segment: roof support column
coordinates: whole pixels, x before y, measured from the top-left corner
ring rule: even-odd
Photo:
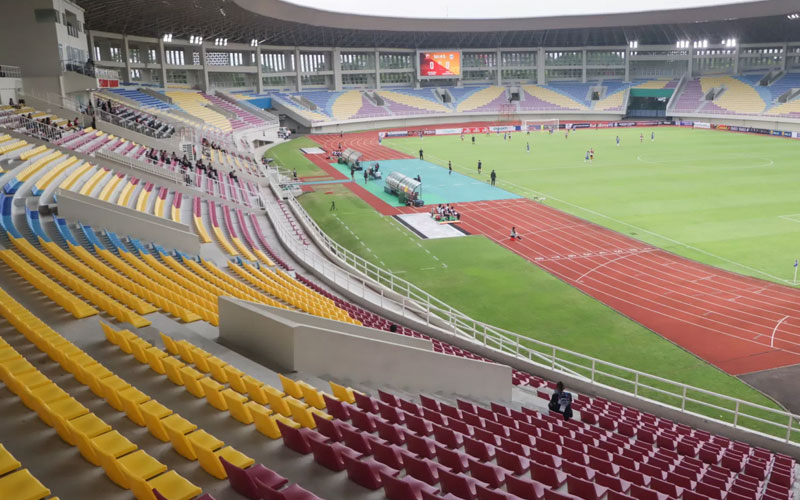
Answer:
[[[693,74],[693,67],[694,49],[690,47],[688,50],[688,63],[687,74],[689,78],[692,78]]]
[[[334,89],[332,90],[338,91],[342,91],[342,73],[341,52],[341,48],[335,46],[332,51],[332,57],[331,64],[333,71],[333,79]]]
[[[625,64],[624,72],[624,82],[630,82],[630,63],[631,53],[630,48],[626,48],[624,54],[624,66]]]
[[[538,47],[536,59],[537,65],[537,84],[542,85],[546,84],[545,77],[545,51],[544,47]]]
[[[159,38],[159,58],[160,66],[161,84],[162,88],[167,88],[167,76],[166,63],[164,43],[163,38]]]
[[[502,83],[502,63],[501,50],[498,49],[496,52],[497,63],[496,66],[496,83],[499,87]]]
[[[585,48],[581,51],[582,53],[582,75],[581,79],[582,83],[586,83],[587,81],[587,51]]]
[[[263,71],[261,59],[261,49],[260,45],[256,45],[255,52],[257,75],[256,89],[259,94],[263,92]]]
[[[375,72],[375,88],[380,90],[381,86],[380,59],[380,54],[378,50],[375,50],[374,54]]]
[[[739,53],[740,55],[738,43],[734,48],[733,61],[733,74],[739,74]]]
[[[125,68],[124,69],[123,81],[127,82],[131,82],[131,71],[129,51],[128,36],[123,34],[123,51],[122,55],[124,59]]]
[[[782,53],[781,70],[786,72],[787,66],[788,44],[784,43],[782,46]],[[738,45],[737,48],[738,50]]]
[[[206,53],[205,42],[203,42],[200,47],[200,56],[202,68],[203,81],[202,84],[203,91],[207,93],[209,92],[209,79],[207,63],[206,58]]]
[[[294,53],[294,60],[296,80],[296,88],[297,92],[302,91],[301,66],[300,61],[300,52],[299,48],[295,48]]]

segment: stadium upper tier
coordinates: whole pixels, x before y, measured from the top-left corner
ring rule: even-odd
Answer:
[[[764,85],[765,73],[749,75],[727,76],[709,76],[687,79],[682,82],[676,79],[637,80],[630,82],[611,80],[584,83],[574,82],[555,82],[545,85],[530,84],[517,86],[482,85],[476,86],[424,88],[387,88],[376,90],[348,90],[340,91],[318,90],[298,92],[273,92],[266,94],[239,92],[234,94],[240,101],[270,97],[274,107],[281,107],[314,124],[355,120],[381,119],[421,115],[478,114],[499,115],[564,113],[625,114],[629,90],[677,90],[667,114],[736,115],[795,118],[800,118],[800,73],[786,73]]]

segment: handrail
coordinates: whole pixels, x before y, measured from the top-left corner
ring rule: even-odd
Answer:
[[[380,306],[399,312],[403,318],[439,327],[447,333],[493,350],[548,369],[580,377],[594,384],[634,397],[702,418],[714,420],[726,425],[765,435],[796,446],[800,437],[800,415],[735,398],[660,377],[566,349],[475,320],[448,305],[409,282],[367,261],[328,237],[290,193],[281,190],[282,180],[275,168],[269,167],[268,172],[271,186],[277,197],[285,196],[289,205],[304,225],[344,266],[338,265],[299,241],[294,233],[288,230],[272,204],[267,204],[267,211],[280,240],[297,258],[335,282],[366,299],[370,295],[380,295]]]
[[[47,124],[37,120],[27,118],[24,114],[20,113],[3,116],[0,116],[0,126],[8,129],[17,130],[24,129],[24,133],[49,142],[55,142],[72,133],[79,129],[70,130]]]
[[[146,122],[139,122],[105,111],[99,108],[95,108],[95,112],[100,119],[109,123],[121,126],[124,128],[140,133],[155,139],[167,139],[171,137],[175,130],[171,125],[167,124],[167,130],[163,131],[159,128],[150,127]]]

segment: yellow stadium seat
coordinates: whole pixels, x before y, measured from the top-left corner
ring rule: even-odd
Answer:
[[[204,390],[206,399],[212,406],[221,411],[225,411],[228,410],[227,402],[221,394],[222,389],[225,387],[208,376],[199,381]]]
[[[243,376],[245,375],[244,372],[235,367],[231,365],[226,365],[224,369],[227,381],[231,388],[238,392],[243,394],[247,392],[244,382],[242,380]]]
[[[278,439],[281,435],[280,430],[277,425],[272,411],[250,400],[246,405],[252,414],[256,428],[262,434],[272,439]],[[300,426],[295,422],[291,421],[299,428]]]
[[[200,488],[181,476],[173,470],[172,470],[146,481],[144,479],[131,475],[129,477],[129,483],[134,494],[138,500],[155,500],[155,496],[152,491],[157,489],[162,496],[171,500],[188,500],[199,495],[202,491]],[[124,471],[128,472],[127,467]]]
[[[249,400],[244,396],[231,389],[225,389],[220,392],[226,403],[231,416],[235,419],[242,423],[247,424],[253,423],[253,418],[245,403]]]
[[[151,368],[157,373],[161,374],[165,374],[166,370],[162,361],[164,358],[168,357],[168,353],[158,348],[159,347],[152,346],[145,351],[148,363]]]
[[[138,412],[147,427],[149,432],[155,437],[165,442],[169,442],[169,437],[165,429],[161,420],[169,417],[173,412],[155,400],[151,400],[138,407]]]
[[[123,411],[123,406],[118,394],[121,391],[130,388],[130,384],[120,377],[116,375],[112,375],[111,377],[106,377],[99,382],[103,389],[103,393],[102,397],[114,408],[119,411]]]
[[[20,500],[39,500],[46,497],[50,494],[50,490],[43,485],[26,469],[22,469],[10,474],[0,477],[0,498]]]
[[[280,380],[282,384],[284,392],[294,397],[299,399],[303,398],[303,394],[302,390],[298,384],[293,380],[288,378],[281,374],[278,374]]]
[[[270,386],[264,386],[263,389],[267,397],[270,408],[275,412],[287,417],[291,416],[291,410],[283,397],[283,393],[280,391]]]
[[[204,378],[204,375],[192,367],[187,365],[182,367],[180,371],[183,384],[189,393],[198,398],[205,397],[205,392],[203,387],[200,383],[200,380]]]
[[[168,377],[174,384],[179,385],[183,385],[183,381],[181,373],[181,369],[186,365],[176,358],[172,357],[167,357],[162,360],[166,373]]]
[[[307,403],[316,408],[321,410],[325,408],[326,405],[321,392],[306,382],[301,381],[297,383],[301,389],[303,394],[303,398]]]
[[[341,401],[353,404],[355,403],[355,398],[353,392],[351,388],[340,385],[330,381],[329,383],[332,391],[335,398]]]
[[[226,362],[219,358],[215,356],[210,356],[205,360],[210,371],[212,378],[221,383],[228,383],[228,378],[224,368],[227,364]]]
[[[201,467],[207,472],[218,479],[227,479],[227,474],[219,458],[223,458],[228,462],[242,469],[248,468],[254,464],[254,459],[249,457],[229,446],[223,448],[215,451],[208,447],[199,444],[194,446]]]
[[[154,418],[156,414],[151,414],[145,411],[144,414],[148,429],[152,435],[165,442],[170,442],[170,437],[167,431],[167,427],[171,428],[175,431],[185,434],[194,430],[198,427],[176,413],[172,413],[165,417],[161,418]]]
[[[178,348],[175,341],[170,337],[160,332],[159,334],[167,352],[174,356],[179,355]]]
[[[17,470],[21,467],[21,463],[14,458],[12,454],[5,449],[1,443],[0,446],[0,476],[7,474],[9,472]]]
[[[263,388],[264,384],[260,381],[251,376],[248,375],[241,378],[241,379],[245,386],[246,392],[251,400],[256,401],[259,405],[264,405],[268,404],[268,400]]]

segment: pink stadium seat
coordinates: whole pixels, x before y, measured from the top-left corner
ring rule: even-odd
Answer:
[[[573,495],[581,498],[585,500],[600,500],[607,492],[608,488],[599,484],[570,475],[567,476],[567,484],[568,492]]]
[[[490,464],[482,463],[473,459],[469,459],[469,470],[472,477],[487,484],[493,488],[498,488],[504,484],[507,473],[502,467]]]
[[[423,417],[423,411],[422,407],[414,403],[407,401],[403,399],[399,399],[399,407],[403,410],[408,414],[419,417]]]
[[[522,457],[530,457],[532,451],[529,447],[514,441],[505,438],[501,438],[500,448],[508,452],[516,454]]]
[[[347,428],[340,429],[341,430],[345,445],[363,454],[368,455],[372,455],[372,441],[378,439],[371,435],[357,430],[351,430]]]
[[[402,453],[406,450],[396,445],[374,441],[372,445],[373,458],[377,461],[398,470],[403,468],[403,458]]]
[[[441,413],[441,406],[438,401],[434,399],[424,395],[420,395],[419,397],[423,407],[433,410],[438,413]]]
[[[596,483],[609,489],[621,493],[626,493],[630,490],[631,483],[613,475],[597,472],[594,479]]]
[[[440,470],[445,470],[444,467],[435,461],[424,458],[418,458],[407,452],[404,452],[404,463],[407,474],[430,485],[436,485],[439,481],[439,476]]]
[[[428,458],[433,458],[435,455],[435,446],[436,442],[434,440],[424,437],[420,437],[406,431],[405,437],[407,450],[421,457]]]
[[[464,442],[464,451],[469,455],[478,459],[478,460],[485,461],[491,460],[495,454],[495,450],[494,446],[470,437],[464,436],[463,440]]]
[[[531,478],[544,484],[552,488],[558,488],[566,482],[566,474],[561,471],[545,465],[536,463],[531,463]]]
[[[526,472],[530,469],[530,461],[526,458],[515,453],[508,452],[501,448],[495,449],[496,455],[496,461],[497,465],[509,471],[516,475],[520,475]]]
[[[315,462],[329,469],[337,472],[345,469],[343,458],[344,454],[354,458],[360,456],[358,452],[339,443],[326,443],[314,440],[309,440]]]
[[[375,422],[378,434],[381,438],[389,442],[397,445],[401,445],[405,443],[405,428],[396,424],[392,424],[376,418]]]
[[[609,490],[607,495],[606,500],[634,500],[634,497],[621,493],[611,490]]]
[[[323,398],[326,404],[326,411],[337,419],[345,421],[350,419],[350,415],[346,403],[343,403],[338,400],[323,394]]]
[[[279,491],[264,485],[262,500],[325,500],[306,490],[297,484],[292,484],[287,488]]]
[[[673,498],[680,498],[683,492],[683,488],[679,487],[672,483],[658,478],[653,478],[651,481],[650,488],[666,495]]]
[[[369,396],[358,392],[354,391],[355,402],[359,409],[365,412],[376,414],[379,413],[378,402]]]
[[[381,402],[383,402],[391,406],[395,407],[399,407],[399,398],[392,394],[386,392],[382,390],[378,390],[378,396]]]
[[[641,486],[649,486],[651,478],[643,473],[622,467],[620,467],[619,477],[631,483]]]
[[[257,499],[261,497],[259,483],[275,488],[279,488],[285,485],[288,481],[287,479],[261,464],[257,464],[247,469],[242,469],[226,461],[223,457],[219,458],[225,470],[232,488],[237,492],[246,497],[252,499]]]
[[[561,455],[564,460],[577,464],[588,464],[589,457],[582,452],[571,448],[562,447],[562,453]]]
[[[325,441],[325,437],[315,431],[305,428],[295,429],[284,424],[278,420],[277,424],[281,432],[281,434],[285,446],[301,454],[307,454],[311,453],[310,440]]]
[[[440,484],[442,493],[450,493],[461,499],[468,500],[472,500],[477,496],[476,486],[480,484],[485,484],[472,477],[462,474],[453,473],[446,470],[440,470]]]
[[[506,479],[506,490],[510,493],[520,498],[528,500],[540,500],[544,497],[544,493],[547,488],[547,486],[534,480],[509,475]]]
[[[420,417],[410,414],[406,414],[405,420],[406,422],[406,427],[413,432],[420,436],[430,436],[433,432],[433,425],[426,420]]]
[[[423,413],[423,417],[428,421],[433,424],[437,424],[443,426],[448,425],[448,419],[442,414],[438,411],[423,407],[422,411]]]
[[[589,459],[589,466],[595,470],[616,476],[619,472],[619,466],[612,463],[612,462],[591,456]]]
[[[468,455],[465,454],[457,450],[452,450],[444,446],[437,444],[435,446],[436,457],[439,463],[454,472],[466,472],[468,469]]]
[[[450,429],[434,424],[434,430],[433,434],[436,441],[452,449],[460,448],[464,442],[462,435]]]
[[[329,420],[321,417],[315,413],[312,416],[316,424],[316,431],[331,440],[337,442],[342,441],[341,427],[350,427],[350,425],[335,419]]]
[[[387,421],[391,423],[397,424],[401,424],[405,423],[405,416],[404,412],[397,407],[388,404],[380,400],[377,404],[378,404],[380,416]]]
[[[378,490],[382,485],[381,473],[393,477],[399,474],[397,470],[375,460],[368,458],[360,458],[347,455],[342,456],[347,473],[349,479],[357,484],[371,490]]]
[[[582,479],[589,480],[589,481],[593,480],[596,473],[597,472],[593,469],[583,465],[565,461],[562,464],[562,471],[567,474],[575,476]]]
[[[568,493],[561,493],[554,490],[545,490],[545,500],[575,500],[580,498]]]
[[[350,408],[351,424],[362,431],[371,433],[376,430],[376,421],[381,417],[377,417],[369,413],[356,408]]]
[[[632,484],[629,495],[640,500],[667,500],[669,496],[651,489],[636,484]]]
[[[476,485],[477,495],[477,500],[526,500],[510,493],[505,492],[501,490],[487,488],[481,485]]]
[[[438,489],[414,478],[409,476],[405,476],[401,478],[397,478],[380,470],[379,474],[381,478],[386,497],[390,500],[422,500],[422,490],[431,493],[436,493]]]

